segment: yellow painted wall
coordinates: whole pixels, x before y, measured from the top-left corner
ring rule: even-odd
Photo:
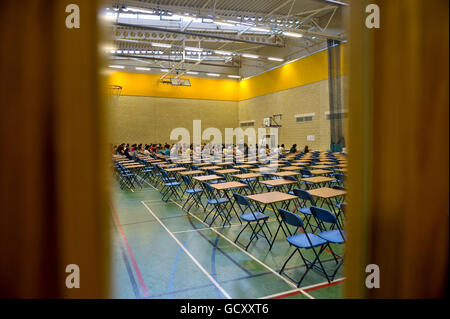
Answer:
[[[123,90],[117,106],[112,110],[111,117],[112,125],[111,142],[118,143],[123,141],[148,143],[153,142],[169,142],[170,131],[176,127],[185,127],[190,130],[193,119],[201,119],[207,127],[216,127],[222,130],[227,127],[238,127],[240,121],[255,120],[255,127],[261,127],[263,117],[279,113],[283,114],[283,126],[280,130],[279,142],[288,145],[295,143],[302,147],[307,144],[314,149],[325,150],[329,148],[330,138],[330,122],[326,119],[325,112],[329,110],[328,81],[328,61],[327,50],[312,55],[243,81],[194,78],[190,78],[192,87],[178,87],[157,83],[161,75],[112,72],[108,83],[122,86]],[[312,123],[296,123],[295,114],[316,113]],[[345,46],[341,46],[341,71],[346,74]],[[315,142],[306,141],[306,135],[315,135]],[[343,94],[345,91],[346,83],[343,76]],[[343,101],[346,110],[345,94]]]
[[[240,81],[239,90],[239,99],[240,101],[296,87],[324,80],[328,78],[328,68],[327,51],[322,51],[315,54],[285,65],[275,69],[253,77],[246,80]]]
[[[125,72],[111,72],[108,78],[109,84],[122,86],[122,95],[158,97],[193,99],[220,100],[227,101],[238,101],[238,90],[239,82],[234,80],[202,79],[204,78],[189,78],[191,82],[192,87],[174,86],[157,82],[162,75],[154,74],[126,73]]]

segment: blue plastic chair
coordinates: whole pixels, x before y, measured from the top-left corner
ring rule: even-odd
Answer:
[[[187,176],[182,176],[182,178],[184,182],[186,187],[183,193],[183,195],[188,195],[188,196],[185,202],[182,207],[182,209],[184,209],[187,203],[191,201],[193,201],[192,202],[187,209],[187,212],[189,212],[191,208],[194,204],[196,204],[204,209],[205,208],[201,200],[201,196],[203,192],[203,188],[194,188],[192,184],[191,179]]]
[[[296,247],[292,253],[287,259],[280,270],[280,274],[284,275],[292,281],[296,283],[299,288],[301,283],[309,271],[312,269],[316,270],[323,274],[327,277],[328,282],[330,282],[329,278],[320,258],[320,256],[327,246],[328,242],[324,239],[315,234],[306,232],[303,221],[302,221],[301,217],[291,212],[284,209],[279,209],[279,212],[284,223],[301,229],[303,233],[299,234],[292,234],[291,230],[287,227],[290,236],[286,238],[290,246]],[[297,281],[289,276],[284,270],[289,261],[296,253],[299,253],[306,267],[306,270],[299,280]],[[313,261],[306,258],[302,252],[303,249],[312,250],[315,256]],[[318,262],[319,266],[316,265]]]
[[[226,209],[226,205],[230,202],[227,198],[217,197],[213,188],[207,183],[203,181],[202,185],[206,195],[207,199],[207,203],[205,207],[206,212],[208,210],[208,206],[211,204],[212,208],[207,214],[203,221],[206,222],[207,218],[213,213],[213,217],[209,225],[210,227],[220,215],[224,221],[223,226],[227,222],[231,224],[229,217],[230,217],[229,212],[230,211]]]
[[[333,280],[337,273],[343,262],[343,257],[336,254],[333,250],[330,244],[344,244],[346,240],[346,233],[342,229],[340,223],[338,219],[334,214],[329,211],[325,209],[314,206],[310,208],[313,215],[317,220],[322,221],[319,225],[321,231],[316,235],[328,242],[328,247],[335,260],[338,265],[332,275],[327,275],[327,279],[330,278]],[[331,224],[330,230],[326,230],[326,229],[320,225]],[[342,260],[339,263],[338,259]]]
[[[177,191],[178,187],[180,187],[181,184],[177,181],[175,181],[169,177],[168,173],[163,169],[161,171],[162,176],[163,188],[162,187],[161,192],[163,195],[162,200],[166,202],[174,195],[178,200],[181,200],[181,198]]]
[[[260,232],[262,232],[263,236],[270,245],[270,241],[264,231],[263,226],[267,226],[266,227],[271,237],[272,236],[271,232],[266,222],[269,218],[269,216],[263,213],[256,210],[251,204],[246,197],[242,195],[237,193],[232,193],[242,213],[240,216],[240,219],[247,222],[237,236],[234,242],[237,243],[240,236],[245,229],[249,226],[252,231],[249,242],[245,247],[246,251],[255,237],[257,241]],[[252,223],[256,223],[255,227],[252,226]],[[262,222],[262,224],[259,223]]]

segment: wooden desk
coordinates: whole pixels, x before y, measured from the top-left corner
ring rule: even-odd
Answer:
[[[277,236],[280,229],[281,228],[283,232],[286,237],[288,236],[288,232],[283,228],[283,222],[276,206],[277,203],[284,203],[281,208],[289,209],[289,205],[290,201],[299,198],[296,196],[276,191],[272,191],[274,192],[269,192],[252,195],[246,196],[247,198],[256,202],[263,205],[262,214],[265,211],[267,206],[270,205],[276,217],[279,224],[271,243],[269,250],[271,250],[275,241]]]
[[[314,165],[310,166],[311,168],[318,169],[323,169],[330,168],[330,166],[326,165]]]
[[[202,167],[203,168],[205,166],[210,166],[210,163],[196,163],[194,162],[191,164],[198,167]]]
[[[275,180],[270,180],[260,181],[261,184],[263,184],[276,187],[279,186],[287,185],[291,184],[295,184],[297,182],[293,181],[284,179],[273,179]]]
[[[281,168],[281,170],[286,171],[298,171],[302,168],[300,168],[296,166],[287,166],[289,167],[285,167]]]
[[[215,164],[219,166],[233,165],[235,163],[231,162],[219,162]]]
[[[209,169],[213,170],[220,169],[223,167],[212,165],[214,166],[205,166],[201,168],[204,169],[206,170]]]
[[[317,197],[328,204],[332,211],[338,217],[338,213],[335,208],[337,203],[339,202],[337,198],[335,203],[334,204],[332,199],[335,198],[342,196],[342,201],[346,194],[346,190],[340,190],[327,187],[323,187],[321,188],[313,189],[308,191],[311,195]],[[317,201],[316,204],[317,206]]]
[[[343,173],[347,173],[347,168],[340,168],[342,169],[338,169],[336,170]]]
[[[214,180],[223,179],[223,177],[221,176],[216,175],[212,174],[214,175],[197,176],[196,176],[192,178],[200,182],[204,182]]]
[[[246,173],[242,174],[237,174],[232,176],[239,179],[243,179],[258,178],[264,176],[264,175],[257,173]]]
[[[327,198],[325,199],[332,198],[337,196],[341,196],[346,195],[346,191],[345,190],[341,190],[325,187],[321,187],[323,188],[319,188],[310,190],[307,191],[313,196],[314,196],[322,198]]]
[[[300,172],[294,171],[282,171],[284,172],[280,172],[272,173],[272,175],[280,177],[291,176],[292,176],[300,175]]]
[[[275,191],[273,192],[268,192],[257,194],[246,196],[248,198],[255,201],[265,205],[272,204],[285,201],[289,201],[295,199],[299,197],[281,192]]]
[[[238,169],[241,168],[252,168],[253,166],[254,165],[249,165],[243,164],[245,165],[236,165],[233,167]]]
[[[186,168],[182,167],[175,167],[177,168],[172,168],[166,169],[166,172],[177,172],[186,170]]]
[[[217,190],[226,190],[230,189],[247,187],[247,185],[243,183],[237,182],[225,182],[223,183],[211,184],[211,188],[212,187]]]
[[[316,175],[318,175],[329,174],[333,172],[330,170],[320,169],[316,169],[314,170],[310,170],[311,174]]]
[[[221,170],[216,170],[215,173],[226,174],[237,173],[241,171],[237,169],[223,169]]]
[[[180,175],[188,176],[189,175],[197,175],[202,174],[205,172],[201,170],[193,170],[191,171],[186,171],[180,172]]]
[[[300,179],[303,181],[307,181],[307,182],[316,184],[317,183],[322,183],[329,182],[335,180],[335,179],[328,177],[318,176],[313,177],[304,178]]]

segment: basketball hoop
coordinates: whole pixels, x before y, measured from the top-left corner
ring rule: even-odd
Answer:
[[[108,103],[113,106],[116,106],[118,102],[118,100],[121,94],[122,88],[121,86],[115,85],[108,85],[107,88],[108,99]]]

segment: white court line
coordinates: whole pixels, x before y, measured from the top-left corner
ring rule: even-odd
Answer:
[[[227,299],[231,299],[231,297],[219,284],[201,265],[182,244],[176,237],[165,225],[154,213],[142,200],[141,202],[146,208],[161,225],[175,241],[191,259],[200,269],[207,277]]]
[[[326,282],[320,282],[322,283],[315,284],[308,286],[303,287],[300,289],[304,290],[316,287],[322,285],[328,284],[328,281],[324,281]],[[330,282],[330,284],[338,281],[345,280],[346,278],[347,277],[343,277],[336,279]]]
[[[255,261],[267,269],[285,282],[292,287],[297,288],[295,284],[290,281],[286,278],[282,276],[276,271],[249,253],[235,243],[224,235],[216,230],[216,229],[211,228],[212,232],[213,231],[237,248],[247,255]],[[198,220],[202,223],[206,225],[208,225],[196,216],[188,212],[186,213],[190,215]],[[181,209],[181,205],[172,200],[171,200],[174,204],[178,205]]]
[[[300,289],[298,288],[296,289],[294,289],[278,293],[262,297],[258,298],[259,299],[269,299],[286,294],[292,293],[295,292],[300,292]]]
[[[316,299],[313,297],[302,289],[300,289],[300,292],[310,299]]]

